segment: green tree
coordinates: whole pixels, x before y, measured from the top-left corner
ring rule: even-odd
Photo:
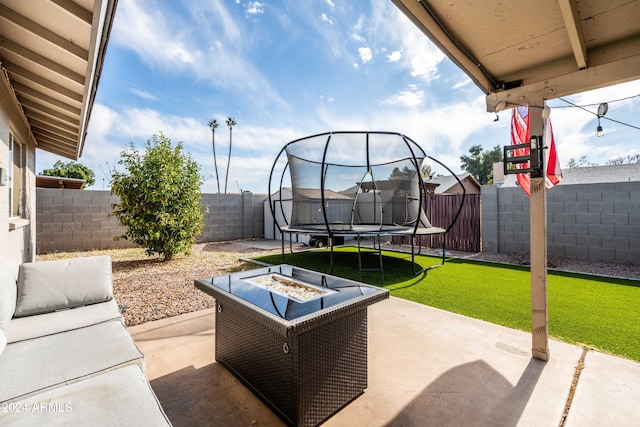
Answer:
[[[585,167],[589,167],[598,166],[598,163],[593,163],[588,161],[586,154],[585,156],[581,156],[580,159],[576,160],[575,158],[570,158],[567,164],[567,165],[570,169],[574,168]]]
[[[618,165],[629,164],[640,163],[640,154],[636,154],[632,155],[628,155],[625,157],[620,157],[607,161],[608,166],[609,165]]]
[[[92,186],[95,182],[95,174],[90,168],[80,163],[72,161],[67,162],[57,161],[53,166],[53,168],[43,170],[40,175],[61,177],[68,178],[81,179],[85,180],[86,186]]]
[[[220,186],[216,155],[215,144],[215,129],[217,129],[219,125],[216,119],[212,119],[208,122],[208,126],[211,128],[212,132],[212,140],[213,150],[214,162],[215,172],[217,184],[217,190],[219,194],[220,192]]]
[[[232,146],[232,130],[233,128],[237,123],[234,118],[230,117],[226,120],[227,127],[228,126],[230,130],[229,138],[230,137],[229,149],[227,166],[225,182],[225,195],[227,192],[227,186],[229,170],[231,156]]]
[[[427,164],[423,164],[421,168],[421,177],[424,179],[428,179],[433,175],[433,171],[431,165]]]
[[[120,202],[112,205],[113,214],[126,229],[124,234],[115,238],[129,240],[146,249],[147,255],[159,254],[163,256],[165,261],[171,260],[175,254],[182,252],[189,255],[191,247],[202,227],[203,214],[200,204],[202,179],[199,173],[199,167],[189,154],[183,154],[181,141],[174,148],[170,140],[161,132],[146,142],[146,153],[142,156],[132,143],[129,150],[122,152],[118,164],[125,168],[126,172],[113,171],[111,193],[120,197]]]
[[[412,172],[406,165],[401,171],[398,167],[394,167],[388,179],[403,180],[411,179],[412,173]]]
[[[469,150],[470,156],[464,155],[460,157],[461,161],[461,168],[469,173],[482,185],[487,184],[493,177],[493,164],[503,160],[503,149],[499,146],[495,146],[491,151],[483,151],[482,146],[480,145],[474,145]]]

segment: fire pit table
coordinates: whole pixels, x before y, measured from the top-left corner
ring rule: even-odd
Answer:
[[[388,290],[288,265],[279,265],[195,281],[195,286],[216,298],[215,344],[217,361],[222,364],[289,425],[316,425],[324,421],[362,393],[367,386],[367,306],[389,297]]]

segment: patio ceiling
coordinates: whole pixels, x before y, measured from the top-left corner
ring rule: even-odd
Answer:
[[[518,1],[488,0],[482,1],[392,0],[419,28],[487,94],[487,111],[494,111],[501,101],[507,102],[507,106],[526,104],[533,100],[556,98],[640,78],[640,0],[552,0]]]
[[[90,114],[96,92],[115,11],[118,0],[0,0],[0,61],[3,73],[8,80],[25,115],[38,148],[75,160],[81,155]]]

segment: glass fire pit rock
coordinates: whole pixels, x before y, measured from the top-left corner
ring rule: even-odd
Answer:
[[[318,425],[361,394],[367,386],[367,306],[389,297],[389,290],[287,265],[280,265],[195,281],[195,286],[216,298],[216,360],[227,368],[288,425]]]

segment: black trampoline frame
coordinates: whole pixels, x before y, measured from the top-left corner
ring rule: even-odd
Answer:
[[[285,249],[284,234],[297,234],[318,235],[327,237],[330,250],[330,275],[333,271],[334,266],[333,253],[333,236],[355,236],[358,243],[358,250],[360,277],[362,279],[362,272],[368,269],[362,269],[360,240],[361,236],[373,237],[373,245],[380,257],[380,270],[384,284],[384,271],[382,262],[380,237],[387,236],[410,236],[411,246],[411,261],[413,273],[417,275],[430,269],[444,265],[446,258],[446,236],[458,219],[462,210],[466,196],[466,190],[459,178],[449,167],[426,153],[415,141],[401,133],[388,131],[339,131],[319,133],[294,140],[285,145],[276,156],[269,176],[268,189],[269,206],[273,220],[280,233],[282,257],[284,263]],[[327,204],[325,197],[325,183],[328,166],[326,162],[328,147],[334,134],[366,134],[366,167],[369,172],[371,168],[369,153],[369,135],[375,134],[399,136],[405,144],[410,154],[408,158],[418,174],[418,212],[412,226],[398,226],[394,229],[364,230],[354,230],[352,224],[350,229],[340,230],[332,227],[329,223],[326,210]],[[289,168],[289,161],[283,166],[279,182],[278,200],[272,200],[272,189],[273,175],[282,154],[286,152],[288,147],[298,142],[327,135],[320,170],[320,196],[322,215],[324,219],[324,231],[320,228],[307,228],[301,227],[291,228],[287,220],[282,201],[282,187],[286,172]],[[436,227],[420,227],[421,219],[421,214],[427,215],[423,210],[423,201],[427,195],[426,188],[423,180],[420,176],[420,166],[418,158],[431,160],[446,169],[456,180],[462,190],[462,197],[455,215],[446,228]],[[422,246],[418,245],[417,253],[415,247],[416,236],[431,235],[442,234],[442,258],[440,264],[420,269],[416,269],[415,256],[421,254]],[[285,224],[281,226],[278,221],[276,213],[275,201],[279,202],[281,214]],[[291,238],[289,238],[290,252],[293,252]],[[399,161],[404,159],[392,159],[389,163]],[[414,149],[419,150],[420,156],[416,156]]]

